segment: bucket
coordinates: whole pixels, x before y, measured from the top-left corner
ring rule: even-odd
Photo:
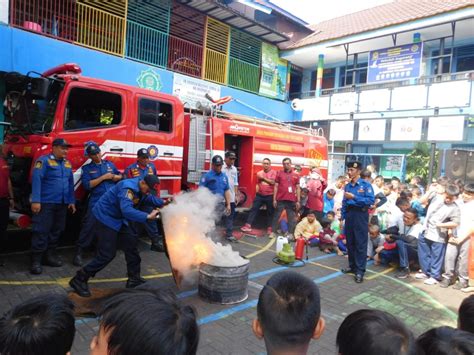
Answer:
[[[42,26],[37,23],[29,21],[24,21],[23,23],[23,27],[28,30],[38,32],[42,32]]]
[[[200,264],[199,273],[199,281],[198,292],[200,297],[205,301],[210,303],[229,304],[233,304],[241,302],[248,298],[248,284],[249,264],[249,260],[241,259],[244,261],[241,265],[229,267],[216,266],[203,263]]]
[[[284,244],[288,243],[288,238],[282,236],[278,236],[277,238],[276,245],[276,252],[277,254],[282,251],[283,247]]]

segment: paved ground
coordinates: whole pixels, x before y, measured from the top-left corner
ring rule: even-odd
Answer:
[[[426,286],[412,278],[401,281],[393,278],[393,268],[370,266],[364,284],[355,284],[351,276],[340,274],[339,269],[347,264],[347,258],[324,254],[312,247],[309,252],[310,261],[306,266],[294,269],[312,279],[320,286],[322,298],[322,313],[326,320],[326,330],[320,340],[311,344],[310,354],[335,354],[335,338],[338,327],[346,315],[360,308],[375,308],[388,311],[403,319],[417,335],[432,327],[440,325],[455,325],[457,308],[466,294],[450,289],[442,289],[438,286]],[[168,288],[176,291],[183,302],[194,305],[198,311],[201,330],[199,354],[265,354],[264,342],[256,339],[251,332],[251,323],[256,315],[256,301],[260,290],[270,276],[284,268],[272,262],[275,247],[274,242],[265,238],[257,239],[245,238],[239,243],[234,245],[234,249],[250,258],[249,295],[247,300],[237,305],[225,306],[205,303],[198,296],[195,290],[177,290],[170,273],[169,263],[163,254],[151,252],[145,240],[140,243],[143,273],[152,287],[161,288]],[[72,256],[72,248],[64,248],[60,251],[67,264],[59,269],[45,267],[44,275],[34,276],[28,273],[28,255],[24,253],[7,255],[7,267],[0,267],[0,313],[33,295],[43,292],[64,292],[68,290],[67,282],[77,269],[69,262]],[[113,263],[94,279],[94,287],[115,288],[124,286],[126,269],[123,254],[119,253]],[[74,343],[73,354],[88,354],[90,340],[97,331],[97,323],[95,319],[77,319],[77,331]]]

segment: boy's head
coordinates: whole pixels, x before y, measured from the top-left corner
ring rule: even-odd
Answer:
[[[443,327],[434,328],[420,335],[416,341],[417,349],[418,350],[417,354],[424,355],[429,355],[433,354],[440,355],[449,355],[453,354],[462,355],[472,355],[474,351],[474,334],[447,326],[441,326]]]
[[[375,224],[371,224],[370,226],[369,224],[369,235],[371,239],[374,239],[378,237],[380,233],[380,228],[379,226]]]
[[[365,180],[371,182],[371,172],[366,168],[367,169],[363,169],[360,174],[360,177]]]
[[[328,218],[324,218],[322,219],[321,219],[320,223],[323,229],[330,228],[331,222]]]
[[[383,311],[371,309],[363,309],[354,312],[345,318],[338,330],[336,340],[339,354],[346,355],[358,355],[362,354],[367,355],[391,354],[408,355],[416,355],[416,350],[415,341],[412,333],[402,322],[392,315]]]
[[[470,296],[464,299],[460,306],[458,313],[458,328],[462,330],[467,331],[474,334],[474,295],[470,295]]]
[[[391,179],[391,183],[394,189],[398,189],[398,188],[400,184],[400,179],[398,177],[394,176]]]
[[[113,296],[105,304],[100,313],[99,332],[91,342],[91,355],[149,354],[153,355],[170,354],[196,354],[199,338],[199,330],[194,309],[190,306],[181,305],[174,294],[155,290],[144,290],[127,290]]]
[[[14,307],[0,321],[0,353],[4,355],[24,354],[53,355],[64,355],[70,352],[75,334],[75,320],[73,312],[74,306],[72,302],[68,299],[66,295],[49,294],[35,297]]]
[[[444,196],[444,203],[447,205],[449,205],[453,203],[457,200],[458,197],[460,192],[458,186],[457,186],[453,184],[448,184],[445,189]]]
[[[283,271],[272,276],[267,282],[260,294],[257,306],[257,318],[253,323],[253,330],[257,338],[264,339],[268,355],[291,350],[306,353],[310,340],[319,338],[324,331],[325,323],[324,319],[320,317],[320,296],[318,287],[312,280],[298,273],[291,271]]]
[[[410,181],[411,184],[416,185],[420,185],[422,182],[422,178],[419,176],[413,176]]]
[[[307,214],[306,216],[309,223],[313,223],[316,219],[316,216],[314,211],[310,210]]]
[[[412,199],[418,199],[420,198],[422,194],[421,193],[421,189],[417,187],[412,187],[411,190],[412,195]]]
[[[419,221],[418,217],[418,213],[416,209],[412,208],[409,208],[404,211],[403,220],[403,222],[405,226],[410,226],[414,225]]]
[[[327,212],[326,217],[330,222],[331,220],[331,222],[335,220],[335,212],[333,211],[329,211],[330,212]]]
[[[374,180],[374,184],[379,188],[382,188],[384,185],[384,179],[382,175],[377,175],[379,176],[376,176]]]
[[[336,191],[333,189],[329,189],[326,194],[327,199],[330,200],[334,199],[335,195],[336,195]]]
[[[345,176],[338,176],[338,177],[335,183],[335,186],[339,189],[343,188],[347,181],[347,177]]]
[[[462,196],[464,203],[467,203],[474,200],[474,183],[469,183],[464,186],[464,190]]]
[[[390,183],[385,183],[383,187],[383,192],[385,196],[387,196],[391,194],[392,192],[392,184]]]
[[[398,197],[396,201],[396,206],[403,212],[410,208],[410,201],[406,198],[402,197]]]

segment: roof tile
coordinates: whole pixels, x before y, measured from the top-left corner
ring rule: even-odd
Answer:
[[[312,34],[289,46],[286,48],[298,48],[314,44],[355,34],[369,31],[420,19],[460,9],[467,7],[474,6],[474,0],[398,0],[391,3],[381,5],[354,13],[332,19],[316,24],[309,26],[315,32]]]

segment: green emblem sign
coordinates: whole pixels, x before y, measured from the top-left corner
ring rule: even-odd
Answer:
[[[152,69],[150,68],[151,69],[143,70],[140,75],[137,79],[138,87],[154,91],[159,91],[161,90],[163,86],[161,80],[160,75]]]

